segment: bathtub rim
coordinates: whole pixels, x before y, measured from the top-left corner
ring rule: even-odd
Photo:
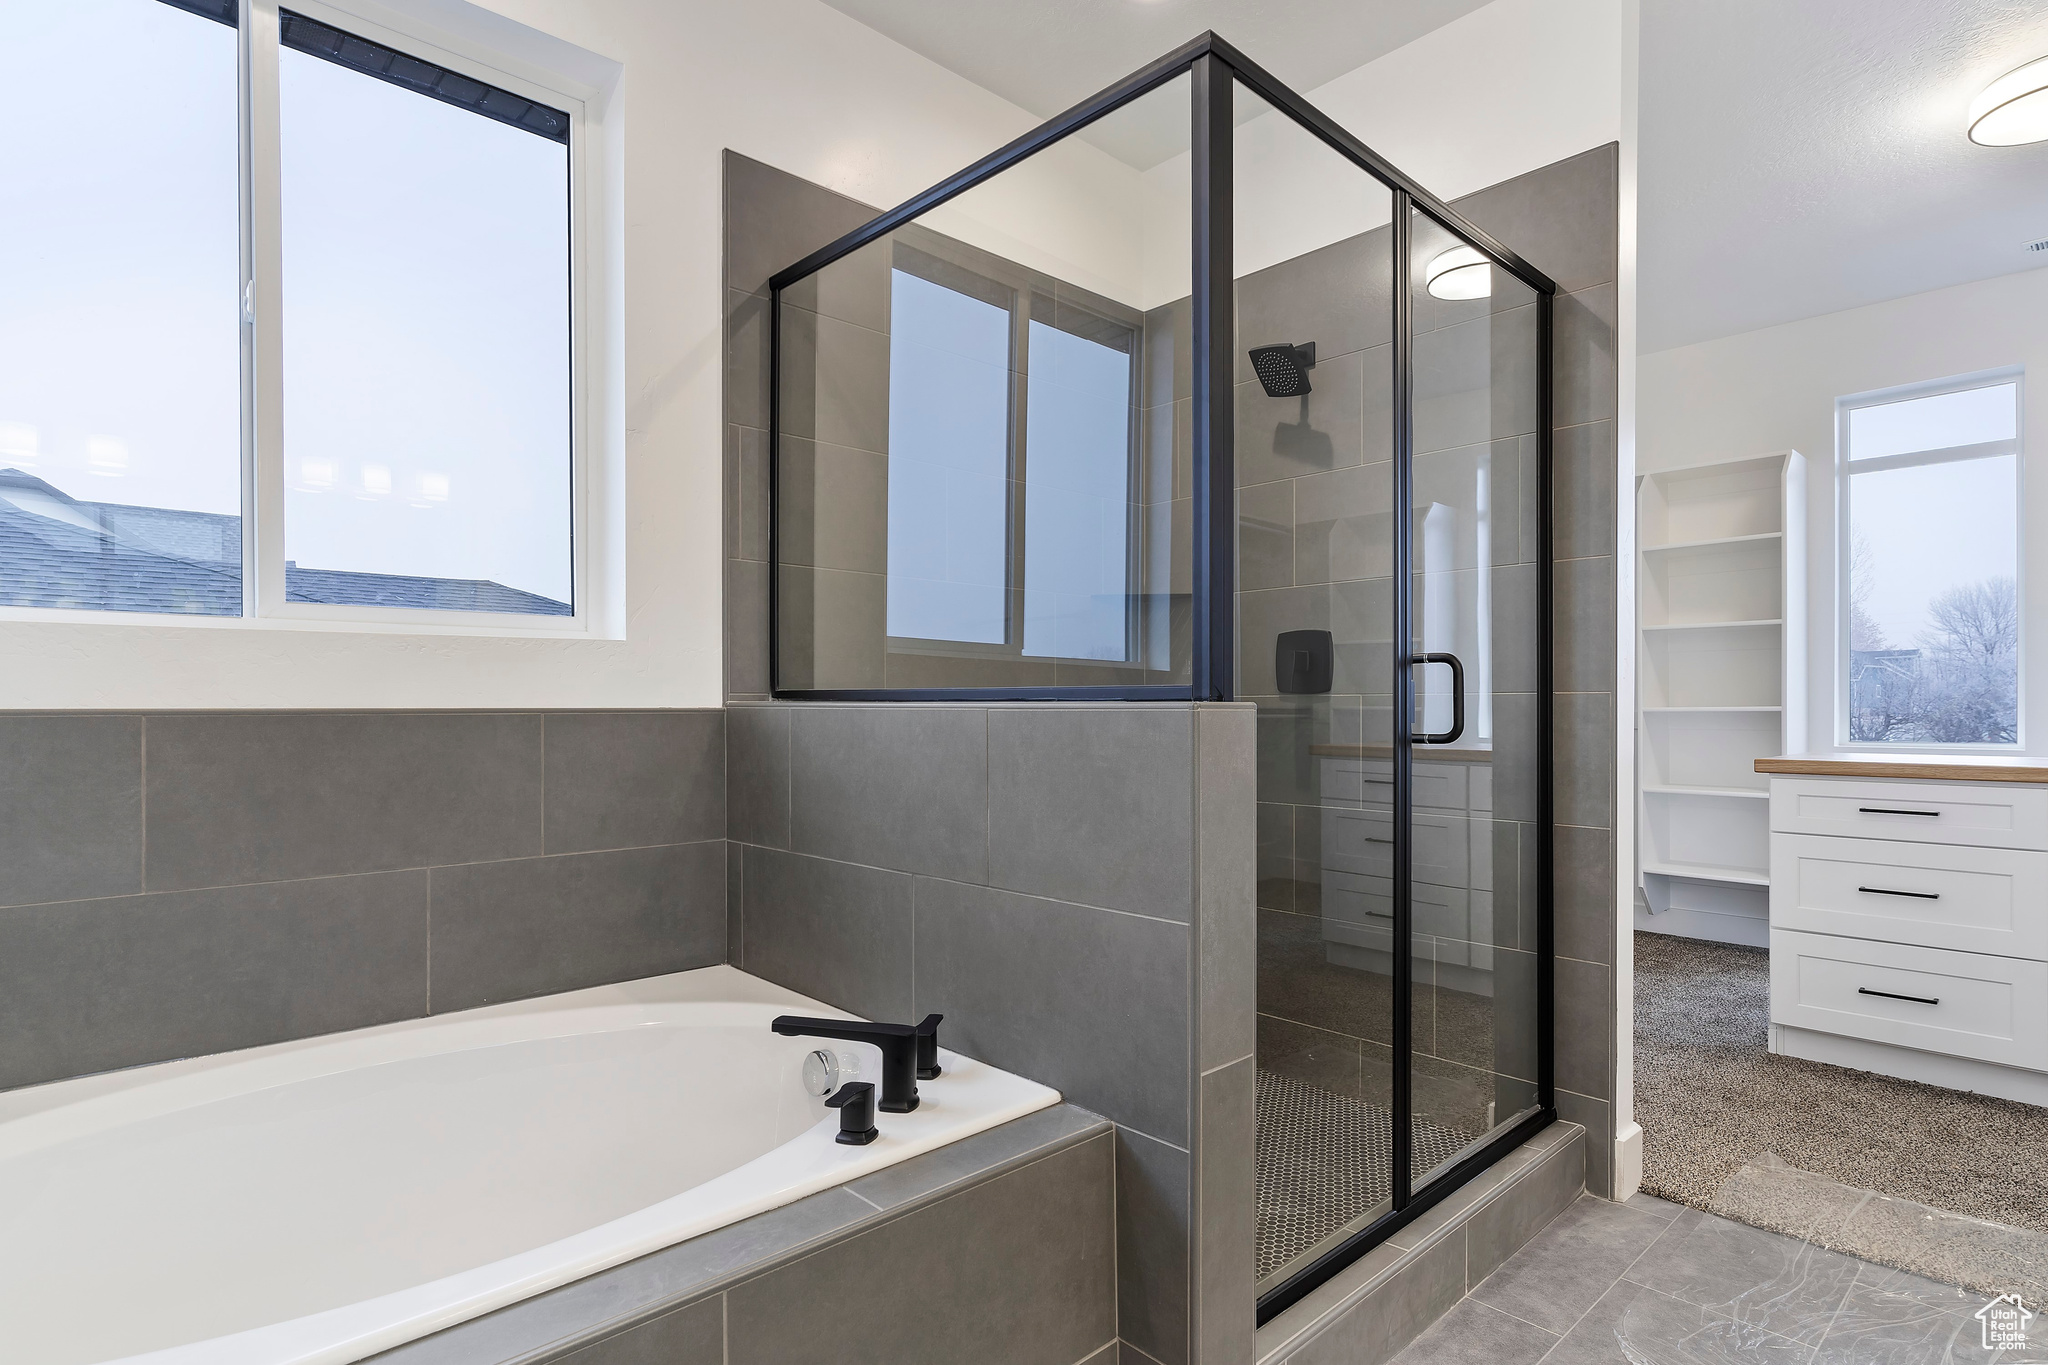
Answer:
[[[813,1173],[763,1192],[727,1200],[677,1235],[657,1234],[643,1227],[650,1215],[759,1166],[774,1171],[773,1159],[791,1154],[800,1136],[716,1178],[624,1216],[438,1279],[315,1313],[106,1361],[103,1365],[342,1365],[400,1347],[505,1308],[883,1173],[1063,1103],[1057,1090],[987,1064],[954,1067],[958,1080],[983,1070],[1011,1094],[1006,1102],[976,1115],[961,1132],[942,1140],[918,1132],[884,1164],[818,1184]],[[379,1043],[510,1019],[545,1020],[597,1011],[685,1005],[726,1006],[859,1018],[725,964],[713,966],[203,1056],[160,1062],[0,1093],[0,1126],[64,1126],[71,1110],[119,1111],[136,1090],[160,1086],[183,1090],[200,1081],[198,1103],[263,1087],[233,1083],[235,1070],[276,1068],[283,1084],[361,1068],[333,1063]],[[444,1298],[458,1282],[509,1268],[513,1277],[490,1290],[463,1289],[455,1302],[420,1303],[384,1326],[350,1326],[373,1305]],[[547,1253],[572,1244],[580,1246],[629,1222],[641,1229],[599,1254],[580,1253],[571,1264],[527,1270]],[[428,1046],[394,1051],[389,1061],[468,1049]],[[298,1345],[291,1341],[293,1327],[327,1339]],[[892,1116],[913,1129],[927,1127],[918,1115]],[[836,1148],[833,1154],[850,1162],[866,1149]],[[974,1060],[942,1048],[941,1059],[969,1063]],[[203,1084],[211,1076],[232,1082],[216,1090]],[[837,1120],[827,1118],[809,1132],[826,1132]],[[927,1105],[923,1119],[942,1117]],[[544,1028],[529,1037],[559,1036]]]

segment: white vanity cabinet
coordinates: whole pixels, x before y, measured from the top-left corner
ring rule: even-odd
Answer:
[[[2048,1106],[2048,768],[2021,760],[1831,757],[1762,758],[1754,766],[1770,780],[1770,1047],[1775,1052]]]

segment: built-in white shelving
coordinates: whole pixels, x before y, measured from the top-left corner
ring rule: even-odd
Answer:
[[[1743,799],[1768,800],[1768,791],[1739,788],[1672,784],[1646,785],[1641,789],[1646,793]]]
[[[1641,628],[1647,632],[1698,630],[1725,630],[1761,627],[1782,627],[1783,621],[1775,618],[1760,620],[1688,622],[1647,624]]]
[[[1638,865],[1651,929],[1761,943],[1767,931],[1768,788],[1751,766],[1756,758],[1805,748],[1805,460],[1795,451],[1645,474],[1638,479]]]
[[[1726,867],[1703,863],[1671,862],[1644,863],[1642,871],[1649,875],[1675,877],[1685,879],[1768,887],[1769,881],[1768,872],[1740,867]]]

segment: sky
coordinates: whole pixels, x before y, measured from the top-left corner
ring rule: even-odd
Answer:
[[[571,593],[568,163],[564,146],[289,49],[281,53],[286,557],[308,567],[488,579],[565,601]],[[240,507],[240,290],[235,35],[229,28],[151,0],[0,0],[0,81],[9,92],[11,135],[0,144],[0,466],[21,466],[79,499],[234,514]],[[93,82],[79,84],[80,61],[91,60]]]
[[[1913,648],[1929,624],[1928,605],[1946,589],[1995,577],[2017,577],[2017,470],[2010,455],[1888,470],[1853,472],[1857,460],[2010,439],[2016,435],[2016,387],[2002,384],[1956,393],[1856,409],[1850,412],[1850,515],[1853,533],[1870,548],[1871,593],[1865,606],[1892,648]]]
[[[1854,529],[1871,547],[1872,590],[1866,606],[1892,648],[1913,648],[1929,623],[1927,605],[1946,589],[1995,577],[2016,577],[2016,515],[2014,459],[2010,455],[1983,459],[1855,474],[1851,486],[1851,516]]]

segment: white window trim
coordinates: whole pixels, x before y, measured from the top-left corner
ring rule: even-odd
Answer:
[[[2014,755],[2028,753],[2028,657],[2031,635],[2028,625],[2025,566],[2027,541],[2025,514],[2025,387],[2023,366],[2010,366],[1840,397],[1836,401],[1836,570],[1833,607],[1836,626],[1833,654],[1835,685],[1835,744],[1838,750],[1888,754],[1939,753]],[[2008,744],[1890,743],[1849,738],[1851,557],[1853,548],[1850,493],[1852,474],[1953,462],[2004,453],[2014,455],[2015,592],[2019,626],[2016,743]],[[2005,384],[2015,386],[2015,436],[2009,440],[1850,461],[1849,414],[1863,408]]]
[[[241,0],[239,39],[241,273],[251,308],[241,328],[243,615],[235,616],[0,606],[0,621],[232,630],[296,630],[530,638],[623,639],[623,455],[612,391],[619,387],[621,352],[609,290],[616,249],[615,130],[609,127],[619,66],[460,0],[417,0],[406,11],[364,0]],[[569,617],[286,602],[284,571],[282,276],[278,58],[279,8],[292,10],[562,110],[570,115],[571,552],[574,613]]]

